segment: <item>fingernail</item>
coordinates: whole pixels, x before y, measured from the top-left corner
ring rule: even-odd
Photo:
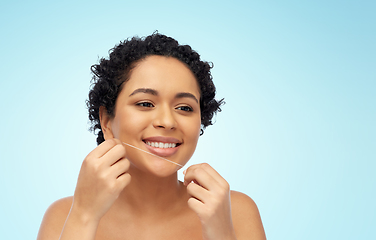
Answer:
[[[186,168],[183,172],[184,176],[185,175],[187,170]]]

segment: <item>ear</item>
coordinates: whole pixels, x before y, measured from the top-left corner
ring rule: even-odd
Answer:
[[[108,115],[107,110],[104,106],[101,106],[99,109],[99,114],[101,127],[104,137],[105,140],[111,139],[114,138],[114,137],[111,126],[111,122],[112,118]]]

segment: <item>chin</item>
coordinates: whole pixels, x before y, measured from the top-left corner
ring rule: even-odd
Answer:
[[[177,173],[178,170],[182,168],[183,167],[164,161],[166,160],[156,159],[144,159],[144,161],[132,161],[131,157],[129,159],[131,163],[131,164],[136,172],[141,172],[152,175],[162,178],[171,176]]]
[[[168,177],[177,173],[177,171],[182,167],[176,165],[163,163],[164,164],[153,164],[153,166],[148,166],[147,169],[148,167],[147,171],[158,177],[165,178],[163,177]]]

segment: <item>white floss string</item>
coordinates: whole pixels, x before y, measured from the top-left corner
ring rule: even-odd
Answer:
[[[136,147],[127,143],[123,142],[123,144],[124,144],[131,147],[139,150],[146,153],[159,158],[174,164],[178,165],[178,166],[182,167],[184,166],[180,164],[167,159],[151,153],[144,150]]]

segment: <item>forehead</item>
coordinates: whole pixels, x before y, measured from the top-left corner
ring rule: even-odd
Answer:
[[[184,92],[188,91],[194,94],[198,97],[200,96],[199,86],[195,77],[191,70],[181,61],[173,57],[157,56],[152,55],[148,57],[136,64],[136,66],[131,71],[129,79],[125,84],[123,90],[130,91],[139,88],[152,88],[158,90],[166,90]]]

